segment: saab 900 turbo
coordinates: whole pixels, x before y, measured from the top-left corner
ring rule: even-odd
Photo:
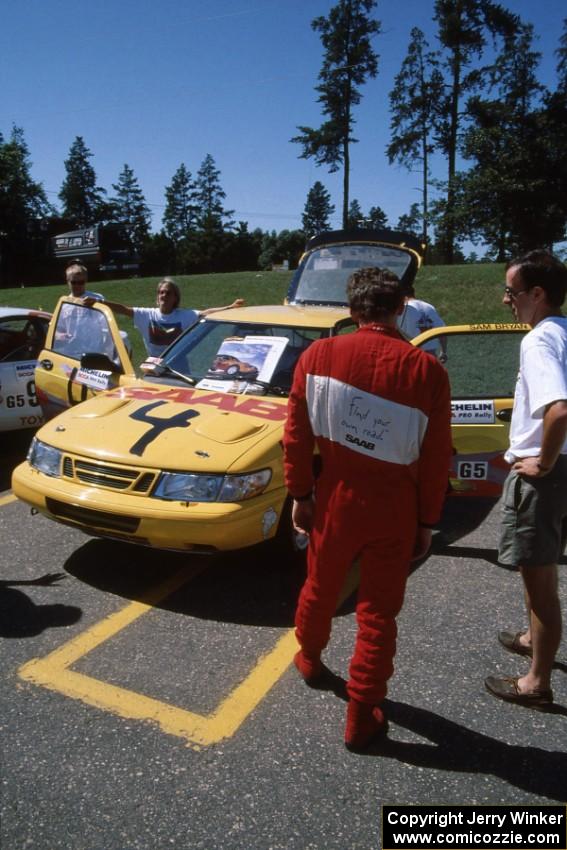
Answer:
[[[50,518],[90,533],[165,549],[209,553],[240,548],[275,538],[292,550],[298,541],[290,528],[289,505],[283,479],[282,435],[294,367],[302,352],[316,339],[356,331],[346,305],[346,281],[355,269],[367,266],[387,266],[410,284],[422,260],[418,242],[402,235],[362,231],[354,234],[326,234],[312,240],[292,280],[286,305],[247,307],[215,313],[197,323],[167,349],[162,358],[143,363],[143,377],[137,378],[111,310],[102,301],[89,307],[72,298],[60,299],[35,373],[39,398],[50,420],[35,436],[26,461],[14,471],[13,486],[16,495]],[[489,324],[438,328],[412,340],[429,351],[442,348],[452,385],[454,455],[449,484],[456,495],[499,495],[507,469],[503,459],[517,371],[519,343],[526,328],[519,325]],[[72,318],[83,339],[71,345],[64,331]]]

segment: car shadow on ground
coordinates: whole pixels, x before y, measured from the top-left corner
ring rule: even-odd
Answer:
[[[366,755],[391,758],[412,766],[455,772],[493,775],[524,792],[563,802],[567,785],[567,753],[544,750],[537,747],[511,745],[465,727],[430,711],[400,702],[387,699],[385,703],[386,712],[391,724],[388,736],[369,748]],[[393,740],[394,725],[427,739],[428,743]],[[549,712],[567,716],[567,709],[561,706],[553,706]]]
[[[447,547],[469,534],[481,525],[498,502],[495,498],[465,497],[453,496],[448,498],[445,503],[438,531],[434,536],[434,551],[438,552],[438,548]]]
[[[140,602],[148,592],[180,571],[187,570],[188,582],[158,603],[157,607],[200,619],[246,625],[292,627],[296,602],[305,574],[304,565],[289,558],[279,557],[272,547],[263,546],[211,556],[203,556],[159,551],[101,539],[92,539],[75,551],[63,566],[66,571],[80,580],[102,591]],[[203,568],[195,575],[195,567]]]
[[[276,544],[263,544],[242,550],[210,556],[204,556],[160,551],[111,540],[91,539],[72,554],[65,564],[65,569],[78,579],[103,591],[138,601],[153,587],[184,568],[188,573],[188,583],[159,603],[159,607],[201,619],[258,626],[292,627],[297,598],[305,577],[304,558],[295,558],[279,550]],[[466,499],[468,504],[446,508],[441,529],[434,539],[432,554],[469,533],[482,523],[495,501]],[[338,609],[337,617],[354,612],[355,595],[351,594]],[[426,558],[412,564],[412,573],[426,562]],[[205,565],[205,569],[193,576],[194,567]],[[454,546],[450,552],[456,555]]]

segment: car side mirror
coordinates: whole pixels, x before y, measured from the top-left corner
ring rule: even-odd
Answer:
[[[98,352],[87,352],[81,356],[80,363],[81,367],[86,369],[100,371],[106,371],[114,373],[123,374],[124,372],[123,368],[112,360],[105,354]]]

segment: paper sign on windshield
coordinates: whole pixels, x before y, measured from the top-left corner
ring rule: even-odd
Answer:
[[[216,391],[235,392],[242,391],[240,385],[256,381],[270,382],[281,355],[288,343],[287,337],[258,336],[247,336],[243,338],[228,338],[223,341],[205,376],[197,385],[201,389],[210,389]]]

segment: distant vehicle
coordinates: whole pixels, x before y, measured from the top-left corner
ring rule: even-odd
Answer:
[[[51,240],[53,254],[56,259],[71,261],[76,259],[98,271],[112,273],[135,272],[139,269],[139,257],[131,244],[126,226],[122,224],[99,224],[63,233],[55,236]]]
[[[415,235],[399,231],[358,229],[351,231],[331,231],[321,233],[309,240],[298,267],[291,280],[286,299],[287,303],[294,304],[346,306],[348,302],[346,291],[348,279],[353,272],[365,267],[376,267],[387,269],[396,274],[406,288],[412,285],[425,253],[425,244]]]
[[[38,355],[43,348],[51,316],[50,313],[19,308],[0,307],[0,431],[11,431],[29,428],[37,428],[45,422],[36,394],[34,373]]]

